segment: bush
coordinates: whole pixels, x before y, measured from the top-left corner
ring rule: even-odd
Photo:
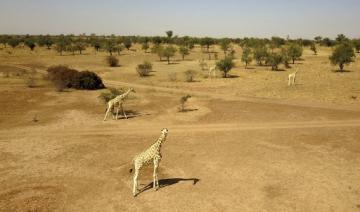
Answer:
[[[107,57],[106,60],[109,66],[112,67],[117,67],[119,63],[118,57],[117,59],[115,56],[110,55],[110,56]]]
[[[169,80],[173,82],[177,80],[177,73],[175,72],[171,72],[168,74]]]
[[[180,99],[179,113],[180,112],[184,112],[185,110],[185,105],[189,98],[191,98],[191,95],[187,94],[189,95],[182,96]]]
[[[193,70],[188,70],[184,73],[185,75],[185,81],[188,82],[193,82],[194,80],[194,76],[195,78],[196,72]]]
[[[225,59],[221,60],[220,61],[216,63],[217,68],[221,71],[223,72],[224,79],[225,78],[227,78],[227,74],[235,65],[232,58],[230,57],[226,57]]]
[[[99,95],[99,97],[105,104],[112,99],[113,99],[118,96],[124,93],[124,90],[122,89],[112,88],[108,88],[107,91],[103,92]]]
[[[58,91],[61,91],[66,88],[84,89],[91,90],[97,89],[101,89],[105,87],[101,79],[98,75],[93,72],[88,71],[84,71],[80,72],[74,69],[72,69],[66,66],[60,65],[56,66],[53,66],[49,68],[48,67],[47,73],[48,72],[47,78],[54,83],[54,84]]]
[[[272,68],[272,70],[276,70],[276,71],[278,70],[278,66],[283,62],[283,56],[281,54],[277,53],[270,53],[267,59],[266,64],[270,65]]]
[[[36,85],[35,78],[31,76],[27,77],[25,80],[25,84],[26,82],[27,87],[32,88],[36,87]]]
[[[139,74],[140,78],[141,77],[149,76],[149,75],[152,70],[152,64],[150,62],[146,61],[143,63],[138,65],[136,69],[138,74]]]
[[[92,90],[101,89],[105,87],[103,83],[102,84],[102,80],[96,73],[89,71],[81,71],[76,74],[73,80],[73,88],[77,89],[88,90]]]

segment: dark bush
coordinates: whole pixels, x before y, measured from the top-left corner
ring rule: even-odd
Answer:
[[[80,71],[82,72],[78,72],[73,79],[72,84],[73,88],[78,89],[90,90],[101,89],[105,87],[103,83],[102,84],[102,80],[96,73],[89,71]]]
[[[66,66],[60,65],[56,66],[53,66],[47,69],[48,74],[47,78],[54,83],[54,84],[58,91],[61,91],[66,88],[83,89],[92,90],[97,89],[101,89],[105,87],[100,77],[96,74],[92,72],[88,71],[84,71],[80,72],[74,69],[72,69]]]
[[[144,63],[138,65],[136,69],[140,77],[142,77],[149,76],[149,75],[152,70],[152,64],[149,62],[145,61]]]
[[[117,67],[119,63],[118,57],[117,59],[115,56],[108,56],[106,59],[107,62],[110,67]]]

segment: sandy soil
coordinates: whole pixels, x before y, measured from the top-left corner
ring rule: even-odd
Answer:
[[[299,83],[293,88],[286,88],[286,75],[290,71],[278,72],[268,71],[263,67],[245,71],[241,65],[232,72],[239,78],[225,79],[206,79],[199,77],[200,83],[170,82],[167,78],[167,68],[180,73],[188,68],[195,68],[196,61],[190,60],[169,66],[155,61],[157,57],[137,52],[125,52],[120,58],[123,62],[121,67],[107,69],[102,60],[105,54],[94,56],[89,49],[84,56],[59,56],[42,50],[31,54],[20,48],[7,56],[1,59],[0,72],[20,73],[0,78],[0,211],[216,211],[360,211],[360,113],[359,100],[348,97],[358,94],[358,62],[352,65],[347,73],[333,73],[327,63],[322,70],[315,61],[324,62],[329,50],[320,51],[319,59],[307,53],[300,67],[315,66],[312,73],[300,75]],[[50,65],[59,63],[96,71],[104,77],[107,85],[135,88],[137,92],[124,104],[130,118],[102,122],[105,106],[98,98],[100,91],[77,91],[57,92],[39,76],[38,86],[30,89],[25,86],[21,70],[28,72],[35,70],[39,74]],[[131,194],[132,176],[129,172],[133,156],[145,149],[160,135],[160,130],[165,127],[169,128],[169,136],[163,147],[163,159],[160,166],[160,189],[155,191],[151,188],[152,166],[141,171],[140,181],[142,192],[135,198]],[[155,76],[145,79],[138,79],[133,68],[138,61],[153,57],[156,69]],[[177,112],[179,98],[186,92],[193,95],[186,107],[190,110],[185,113]],[[320,70],[329,81],[311,81]],[[196,51],[189,59],[200,55]]]

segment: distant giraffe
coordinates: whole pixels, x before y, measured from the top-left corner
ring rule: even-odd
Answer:
[[[294,73],[288,75],[288,86],[295,85],[296,75],[298,71],[297,69]]]
[[[146,150],[138,155],[133,159],[134,167],[135,171],[133,181],[133,194],[134,198],[137,195],[138,179],[139,172],[142,167],[149,164],[153,161],[154,166],[153,177],[153,188],[156,188],[156,191],[159,187],[158,176],[158,168],[161,158],[162,160],[161,150],[161,146],[162,144],[166,139],[168,133],[168,129],[164,128],[163,130],[162,128],[161,134],[157,141]],[[133,170],[134,169],[130,169],[130,174]]]
[[[213,76],[216,77],[216,73],[217,67],[216,65],[214,66],[213,66],[209,68],[208,77],[210,78],[211,77],[211,73],[213,73]]]
[[[131,87],[128,91],[118,96],[111,100],[107,103],[107,108],[104,119],[105,122],[109,112],[117,105],[116,117],[116,121],[118,118],[118,114],[120,107],[122,111],[125,118],[127,119],[127,117],[125,111],[123,109],[123,104],[125,100],[125,99],[129,94],[130,92],[134,92],[136,91],[132,88]],[[114,116],[113,117],[114,119]]]

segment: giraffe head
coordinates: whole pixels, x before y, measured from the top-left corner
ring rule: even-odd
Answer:
[[[131,87],[130,89],[129,87],[129,91],[132,92],[136,93],[135,89]]]
[[[169,130],[166,128],[164,128],[161,130],[162,134],[167,135]]]

